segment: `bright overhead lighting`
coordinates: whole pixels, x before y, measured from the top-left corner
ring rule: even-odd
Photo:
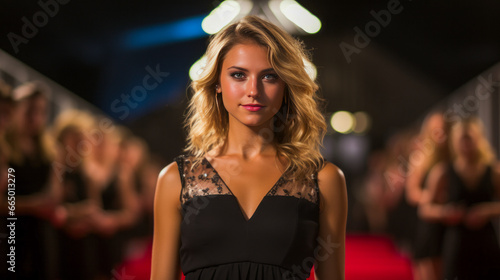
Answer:
[[[240,4],[236,1],[230,0],[226,0],[213,10],[202,22],[202,27],[205,32],[209,34],[214,34],[221,30],[224,27],[230,23],[240,14],[241,8]]]
[[[287,19],[291,21],[305,31],[310,34],[314,34],[318,32],[321,28],[321,21],[314,15],[295,1],[291,0],[283,0],[280,4],[280,8],[281,12],[285,15]]]

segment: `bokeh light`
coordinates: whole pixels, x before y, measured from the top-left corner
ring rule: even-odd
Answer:
[[[371,119],[369,115],[365,112],[359,111],[361,112],[358,112],[354,113],[355,123],[353,130],[353,132],[360,134],[364,133],[368,131],[371,125]]]
[[[331,125],[334,130],[340,133],[346,134],[351,132],[353,129],[355,125],[355,119],[353,115],[349,112],[345,111],[338,111],[332,115],[330,122]]]

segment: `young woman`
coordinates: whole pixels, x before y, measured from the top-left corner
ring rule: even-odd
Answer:
[[[10,148],[8,166],[16,171],[12,173],[15,177],[15,215],[19,221],[16,225],[16,276],[20,279],[44,279],[51,278],[51,271],[55,265],[54,261],[48,249],[53,247],[53,239],[54,233],[52,225],[60,226],[61,218],[56,210],[61,199],[62,191],[61,183],[57,178],[56,173],[52,171],[52,164],[56,158],[56,151],[54,142],[47,128],[48,117],[50,110],[48,92],[42,84],[35,82],[29,82],[16,87],[13,92],[13,97],[17,104],[13,113],[12,123],[6,137]],[[0,203],[7,202],[6,193],[2,193]],[[1,205],[1,209],[7,210],[7,206]]]
[[[439,221],[446,225],[445,233],[443,241],[443,264],[444,272],[443,279],[497,279],[500,274],[500,249],[497,237],[492,222],[493,218],[500,216],[500,167],[494,161],[494,157],[489,144],[484,135],[481,123],[476,117],[458,123],[453,126],[450,133],[452,152],[452,164],[438,164],[430,172],[428,182],[428,189],[424,193],[422,199],[421,214],[426,218]]]
[[[410,158],[410,167],[406,185],[407,192],[406,193],[408,203],[417,208],[424,192],[429,173],[434,166],[439,163],[449,162],[449,143],[448,138],[449,128],[449,124],[441,112],[431,112],[424,121],[417,144]],[[443,279],[442,272],[441,254],[444,230],[444,226],[440,223],[435,221],[428,221],[418,216],[413,254],[414,267],[416,280],[434,280]]]
[[[213,37],[206,52],[207,64],[200,78],[192,83],[194,94],[190,102],[186,126],[188,130],[187,154],[178,157],[159,174],[155,198],[154,237],[151,279],[179,279],[182,270],[187,279],[307,279],[314,264],[316,280],[344,279],[345,229],[347,210],[347,202],[345,182],[342,172],[333,164],[323,161],[319,149],[326,127],[325,121],[318,108],[317,86],[304,69],[304,60],[308,60],[302,44],[274,25],[254,16],[248,16],[227,27]]]

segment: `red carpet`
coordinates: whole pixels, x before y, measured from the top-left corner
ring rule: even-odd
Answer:
[[[345,266],[346,280],[411,280],[413,279],[410,259],[397,251],[397,249],[389,238],[381,236],[363,235],[348,235],[346,239],[346,264]],[[130,259],[126,261],[119,267],[115,270],[123,277],[129,277],[124,279],[145,280],[149,280],[150,274],[151,246],[142,255],[135,259]],[[312,273],[308,280],[314,280],[314,273]]]

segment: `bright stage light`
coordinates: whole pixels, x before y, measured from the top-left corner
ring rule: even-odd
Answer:
[[[280,4],[280,8],[281,12],[285,15],[287,19],[291,21],[305,31],[310,34],[314,34],[318,32],[321,28],[321,21],[314,15],[295,1],[291,0],[283,0]]]
[[[210,34],[214,34],[221,30],[225,26],[235,19],[239,14],[241,9],[240,4],[236,1],[230,0],[226,0],[213,10],[202,22],[202,28],[206,33]]]
[[[226,0],[220,4],[203,20],[202,24],[202,28],[206,33],[211,34],[215,34],[227,25],[241,17],[248,14],[251,10],[253,6],[252,1],[246,0]]]

